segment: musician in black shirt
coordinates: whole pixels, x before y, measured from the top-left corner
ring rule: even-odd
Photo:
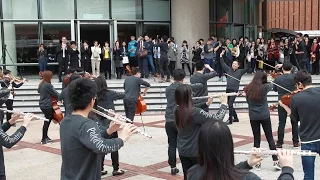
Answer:
[[[300,121],[299,133],[301,141],[301,150],[307,150],[315,152],[320,154],[320,115],[319,117],[320,108],[319,104],[320,100],[320,87],[312,87],[312,78],[310,74],[306,70],[302,70],[297,73],[294,79],[298,89],[302,89],[302,91],[294,95],[291,99],[291,120],[296,122]],[[314,178],[315,156],[302,156],[302,163],[304,174],[304,179],[313,180]]]
[[[281,88],[275,85],[273,87],[274,91],[278,92],[278,99],[281,100],[282,96],[292,91],[296,89],[294,79],[294,74],[291,73],[292,68],[292,64],[289,62],[285,62],[282,66],[283,75],[281,75],[275,78],[274,83],[284,88]],[[287,113],[283,107],[279,106],[278,107],[278,115],[279,119],[278,134],[277,148],[282,148],[283,141],[285,125],[286,125]],[[298,128],[298,124],[297,122],[291,121],[292,129],[292,133],[293,147],[298,149],[299,145]],[[291,91],[289,92],[287,90]]]
[[[125,95],[124,100],[124,105],[126,117],[132,120],[133,122],[136,110],[136,105],[138,101],[139,96],[141,92],[141,85],[143,85],[146,87],[143,93],[143,95],[147,95],[146,94],[149,89],[151,85],[147,82],[145,81],[140,78],[141,74],[139,68],[133,68],[132,71],[132,76],[127,77],[124,82]]]
[[[95,83],[89,79],[85,78],[80,78],[70,83],[68,87],[69,91],[69,97],[73,110],[72,114],[65,117],[61,123],[60,130],[62,163],[61,172],[61,180],[78,180],[82,179],[99,180],[101,179],[101,155],[113,152],[119,150],[135,131],[136,127],[131,124],[126,124],[119,135],[119,138],[108,139],[102,138],[102,135],[107,133],[109,135],[118,130],[120,126],[113,123],[112,122],[107,130],[101,132],[96,122],[87,118],[95,103],[97,89]]]

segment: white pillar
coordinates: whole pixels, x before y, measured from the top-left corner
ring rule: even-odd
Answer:
[[[200,38],[204,39],[206,41],[209,37],[209,0],[185,0],[181,1],[175,0],[171,0],[171,21],[172,35],[175,39],[176,44],[181,47],[183,40],[187,40],[190,50],[190,55],[191,55],[191,49]],[[180,68],[181,64],[178,59],[176,67]],[[191,62],[191,56],[189,57]]]

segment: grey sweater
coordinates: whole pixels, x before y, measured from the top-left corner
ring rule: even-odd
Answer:
[[[124,99],[132,99],[136,101],[138,101],[138,98],[141,91],[141,85],[144,85],[146,87],[150,87],[151,85],[147,82],[143,80],[140,78],[134,76],[130,76],[126,78],[124,82],[125,95]]]
[[[169,45],[168,53],[168,57],[170,61],[177,61],[178,50],[174,47],[170,47]]]
[[[123,141],[119,138],[109,139],[105,139],[101,137],[101,132],[98,126],[95,121],[89,119],[79,115],[69,115],[65,117],[60,126],[60,139],[62,160],[61,173],[61,180],[101,180],[101,155],[106,154],[117,151],[124,145]]]
[[[207,96],[208,94],[208,90],[207,81],[212,78],[216,76],[218,74],[215,71],[213,72],[208,73],[202,74],[204,73],[195,72],[190,78],[190,83],[193,84],[199,83],[203,84],[203,87],[194,91],[194,97]],[[204,99],[200,99],[195,101],[195,103],[198,103],[205,102],[208,100]]]
[[[319,132],[320,124],[320,115],[319,117],[320,108],[319,104],[320,100],[320,88],[318,87],[313,87],[304,90],[293,96],[291,100],[291,116],[290,116],[292,121],[296,122],[300,121],[299,134],[302,143],[305,143],[311,141],[315,141],[320,140],[320,130]]]
[[[269,119],[270,121],[270,113],[268,108],[267,93],[271,90],[272,90],[273,85],[271,83],[265,84],[264,83],[263,92],[263,96],[262,100],[258,101],[251,100],[247,96],[246,99],[249,106],[249,116],[250,120],[265,120]]]
[[[51,109],[52,107],[51,96],[55,96],[53,97],[58,98],[59,94],[54,88],[52,84],[45,82],[38,88],[38,93],[40,94],[39,105],[41,109]]]
[[[242,76],[248,71],[250,65],[247,62],[244,69],[240,69],[234,70],[230,67],[225,64],[224,59],[225,58],[221,57],[220,60],[221,65],[225,72],[231,76],[240,80],[241,80]],[[227,84],[227,89],[233,90],[238,92],[240,83],[239,81],[234,79],[230,77],[228,77]]]
[[[208,51],[212,48],[213,48],[215,47],[211,44],[205,44],[204,47],[204,58],[207,59],[213,59],[214,53],[213,51]]]
[[[165,92],[167,100],[167,104],[166,108],[165,115],[166,122],[174,122],[174,108],[176,107],[175,96],[175,91],[179,86],[183,84],[184,83],[179,82],[175,82],[173,83],[167,87]],[[193,91],[197,91],[197,90],[202,88],[203,86],[202,84],[198,83],[196,84],[192,84],[190,85]]]
[[[208,121],[217,120],[221,121],[223,120],[227,110],[227,106],[223,105],[222,104],[219,110],[216,114],[212,114],[208,113],[200,108],[205,108],[202,106],[207,106],[205,105],[207,104],[203,103],[202,104],[198,106],[201,107],[199,108],[195,107],[193,108],[191,112],[192,118],[192,124],[189,126],[187,123],[187,118],[183,118],[184,120],[183,124],[184,128],[180,129],[178,128],[177,148],[178,148],[179,155],[187,157],[197,157],[198,155],[198,136],[200,132],[201,125]],[[190,113],[188,112],[184,112],[184,115],[188,115]]]

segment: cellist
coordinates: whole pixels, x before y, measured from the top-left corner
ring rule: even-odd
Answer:
[[[276,77],[274,81],[274,83],[281,86],[288,90],[292,91],[296,89],[294,79],[294,74],[291,73],[293,67],[291,63],[289,62],[285,62],[282,66],[282,68],[283,74]],[[278,116],[279,120],[278,131],[278,140],[276,144],[277,148],[282,148],[283,141],[284,137],[284,131],[286,123],[287,116],[287,112],[286,111],[282,106],[278,106]],[[292,129],[292,133],[293,147],[295,148],[299,148],[298,126],[298,125],[297,121],[296,123],[291,121]],[[286,90],[275,85],[273,85],[273,87],[274,91],[278,92],[278,98],[280,101],[282,96],[288,93]]]
[[[124,105],[126,117],[133,121],[136,111],[137,105],[139,98],[141,90],[141,85],[145,86],[146,87],[143,93],[143,95],[146,95],[147,92],[151,86],[148,82],[145,81],[140,78],[141,76],[140,69],[138,68],[133,68],[132,71],[132,76],[127,77],[124,82],[125,97],[124,98]]]

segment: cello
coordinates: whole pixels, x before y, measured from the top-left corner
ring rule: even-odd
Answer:
[[[140,115],[147,110],[147,106],[141,94],[140,93],[136,107],[136,114],[140,114]]]
[[[53,96],[51,96],[51,101],[53,110],[52,113],[52,117],[53,121],[55,124],[58,123],[60,124],[63,118],[63,114],[58,104],[57,98]]]

